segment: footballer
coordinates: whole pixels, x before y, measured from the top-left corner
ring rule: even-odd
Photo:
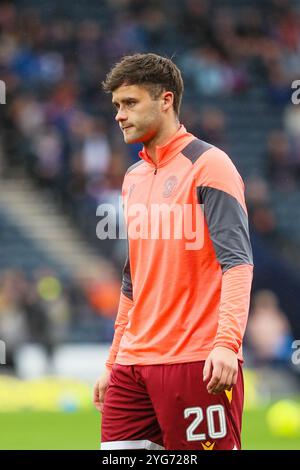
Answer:
[[[126,56],[112,68],[103,84],[105,91],[111,93],[118,123],[126,144],[141,142],[144,146],[139,154],[140,160],[128,169],[124,179],[122,194],[128,238],[128,254],[124,270],[114,337],[106,365],[106,372],[97,381],[94,391],[94,404],[102,414],[101,449],[229,450],[240,449],[243,399],[242,343],[247,321],[253,270],[253,263],[242,179],[228,155],[218,148],[191,134],[180,121],[180,107],[184,87],[181,72],[171,60],[152,53]],[[200,218],[198,243],[191,243],[190,231],[181,230],[181,236],[163,236],[166,218],[148,216],[154,206],[184,208],[181,212],[187,218]],[[143,207],[138,224],[144,226],[140,234],[133,216],[137,208]],[[175,220],[168,218],[171,228],[177,225]]]

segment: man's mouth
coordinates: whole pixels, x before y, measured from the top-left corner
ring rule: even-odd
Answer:
[[[126,130],[133,127],[131,124],[130,126],[128,126],[122,127],[122,130]]]

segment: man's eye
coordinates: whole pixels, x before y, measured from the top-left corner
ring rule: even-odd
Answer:
[[[132,107],[137,103],[134,101],[130,101],[129,103],[128,101],[128,106],[131,107]]]

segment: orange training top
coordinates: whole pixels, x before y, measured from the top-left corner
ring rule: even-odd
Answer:
[[[139,365],[189,362],[203,360],[215,346],[224,346],[234,350],[242,360],[241,346],[248,315],[253,266],[251,247],[249,237],[247,212],[244,197],[244,184],[232,161],[223,151],[196,138],[181,125],[178,131],[165,145],[157,147],[157,165],[153,163],[144,148],[140,153],[141,161],[130,167],[125,175],[122,193],[128,233],[128,256],[123,273],[122,289],[115,327],[115,335],[106,366],[110,369],[114,362],[126,365],[135,364]]]

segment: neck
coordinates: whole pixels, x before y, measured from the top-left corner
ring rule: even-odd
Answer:
[[[177,118],[171,121],[170,121],[168,125],[164,126],[148,141],[143,143],[145,148],[147,152],[154,164],[158,163],[157,162],[156,149],[157,146],[161,146],[168,142],[171,138],[177,131],[179,127],[179,121]]]

